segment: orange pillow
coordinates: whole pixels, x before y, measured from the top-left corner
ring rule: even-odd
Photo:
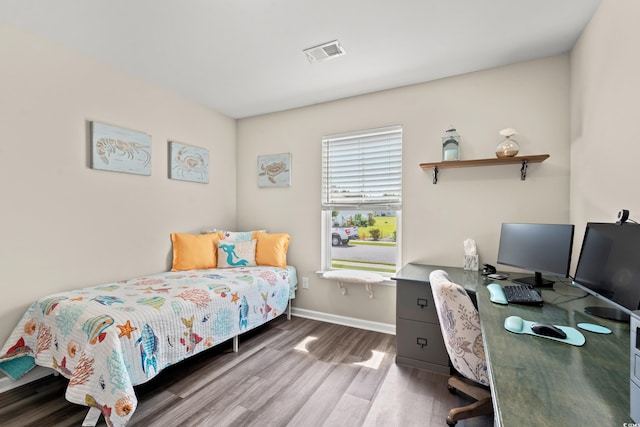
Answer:
[[[276,234],[272,234],[260,232],[256,232],[254,235],[257,240],[256,249],[256,264],[261,265],[272,266],[284,268],[286,267],[286,256],[291,237],[287,233]]]
[[[171,271],[176,271],[211,268],[216,268],[217,264],[217,243],[222,237],[221,233],[195,234],[190,234],[172,233],[171,237],[173,245],[173,265]]]

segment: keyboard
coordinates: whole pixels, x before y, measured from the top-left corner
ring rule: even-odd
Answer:
[[[543,306],[543,301],[539,293],[533,289],[526,285],[508,285],[503,287],[504,292],[508,303],[530,305]]]

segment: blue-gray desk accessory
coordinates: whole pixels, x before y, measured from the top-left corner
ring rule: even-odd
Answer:
[[[487,284],[487,289],[490,294],[490,300],[495,303],[504,305],[508,304],[503,288],[499,284],[493,283]]]
[[[504,328],[509,331],[518,334],[527,334],[539,337],[553,340],[577,346],[581,346],[585,343],[585,339],[584,335],[574,328],[560,325],[552,325],[564,332],[565,337],[559,337],[547,335],[541,333],[537,333],[534,328],[536,322],[527,321],[518,316],[510,316],[505,319]]]
[[[603,326],[597,324],[585,323],[578,323],[577,326],[582,329],[590,332],[604,334],[611,334],[612,332],[611,330]]]

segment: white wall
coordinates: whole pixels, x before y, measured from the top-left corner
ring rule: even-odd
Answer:
[[[571,53],[571,219],[581,232],[576,234],[576,245],[581,243],[586,222],[591,221],[613,222],[620,209],[625,208],[631,211],[630,217],[640,223],[640,189],[637,172],[640,155],[640,133],[637,126],[640,121],[640,54],[637,47],[640,36],[638,21],[640,14],[640,2],[633,0],[604,0]]]
[[[236,198],[235,178],[235,121],[156,87],[0,22],[0,198],[0,343],[4,341],[29,305],[38,298],[55,292],[168,270],[171,259],[170,232],[196,232],[208,225],[234,226]],[[149,133],[153,139],[151,176],[130,175],[89,169],[88,121],[101,121]],[[210,185],[190,183],[167,179],[167,155],[169,138],[210,149]]]
[[[376,299],[369,301],[363,287],[350,287],[348,296],[342,297],[334,284],[315,277],[320,265],[320,139],[324,135],[400,123],[404,129],[404,197],[402,253],[405,261],[460,266],[464,238],[477,240],[482,262],[495,263],[501,221],[566,222],[569,218],[569,56],[563,55],[239,121],[235,121],[27,33],[0,23],[0,123],[5,139],[0,145],[0,181],[2,200],[0,264],[3,268],[0,289],[12,298],[0,300],[1,340],[35,298],[58,291],[165,270],[170,262],[170,231],[197,231],[208,225],[241,229],[263,228],[292,234],[289,262],[312,281],[310,290],[300,290],[294,307],[391,324],[395,324],[395,288],[376,287]],[[89,170],[88,123],[93,119],[151,133],[153,137],[153,173],[148,177]],[[500,128],[517,128],[522,154],[551,154],[550,160],[530,166],[527,181],[519,181],[519,165],[443,170],[438,185],[431,185],[431,173],[420,170],[418,163],[441,160],[441,134],[453,123],[461,133],[463,159],[493,157]],[[210,185],[170,181],[166,176],[167,139],[174,139],[211,149]],[[256,184],[257,155],[292,152],[292,187],[259,189]]]
[[[341,296],[334,283],[320,279],[313,273],[320,268],[320,245],[321,139],[323,135],[397,124],[404,125],[402,248],[404,261],[461,267],[463,239],[472,237],[478,244],[481,261],[495,264],[501,222],[568,222],[569,215],[569,56],[562,55],[543,59],[288,111],[239,120],[237,131],[237,177],[238,193],[237,220],[239,229],[267,228],[271,231],[291,233],[292,238],[288,262],[297,267],[299,276],[310,277],[310,288],[299,291],[293,307],[395,325],[395,287],[375,287],[376,298],[369,301],[363,287],[350,286],[348,296]],[[497,131],[506,127],[517,129],[522,154],[551,154],[544,163],[529,165],[527,181],[520,181],[519,165],[442,170],[438,185],[432,185],[431,173],[422,171],[418,163],[441,160],[441,138],[443,131],[453,124],[462,136],[462,158],[467,159],[495,157],[495,146],[502,140]],[[292,152],[292,185],[288,188],[257,188],[257,155]]]

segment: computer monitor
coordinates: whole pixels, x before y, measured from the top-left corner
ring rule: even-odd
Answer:
[[[629,321],[629,313],[640,308],[640,225],[627,223],[619,225],[614,223],[588,223],[586,228],[581,251],[575,274],[574,284],[587,292],[608,303],[609,307],[585,307],[585,312],[597,316],[614,320]]]
[[[521,223],[502,223],[497,263],[533,271],[535,276],[513,279],[513,282],[537,287],[550,286],[555,282],[542,278],[543,273],[555,276],[568,277],[572,252],[574,229],[574,224],[543,224]]]

